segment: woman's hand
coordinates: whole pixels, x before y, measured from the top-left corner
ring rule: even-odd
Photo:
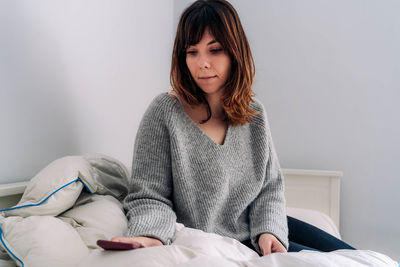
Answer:
[[[127,243],[131,243],[144,248],[156,246],[162,246],[163,244],[161,241],[155,238],[153,238],[140,236],[138,237],[115,237],[110,240],[113,241]]]
[[[269,233],[264,233],[260,235],[258,242],[261,252],[263,256],[266,255],[273,253],[279,252],[283,253],[288,251],[285,248],[275,236]]]

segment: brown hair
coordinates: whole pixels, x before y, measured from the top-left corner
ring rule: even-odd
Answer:
[[[213,36],[223,47],[228,54],[231,60],[231,72],[226,82],[224,94],[222,97],[223,108],[225,112],[225,119],[233,126],[245,124],[252,120],[251,116],[260,113],[250,108],[250,101],[255,102],[252,98],[254,95],[251,88],[255,72],[255,67],[249,44],[236,11],[229,2],[222,0],[198,0],[185,9],[180,18],[175,39],[173,50],[171,66],[170,81],[173,89],[190,105],[198,105],[204,102],[207,106],[208,118],[202,121],[203,124],[211,118],[211,110],[208,102],[202,90],[196,83],[192,77],[186,63],[186,50],[189,46],[199,43],[205,30],[208,29]]]

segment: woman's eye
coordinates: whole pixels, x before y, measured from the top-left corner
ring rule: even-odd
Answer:
[[[216,49],[212,49],[209,51],[213,54],[219,53],[220,52],[224,50],[222,48],[218,48]],[[192,50],[190,51],[186,51],[186,54],[192,55],[196,55],[197,53],[197,51]]]
[[[223,51],[223,49],[221,48],[217,48],[219,49],[212,49],[211,52],[213,53],[217,53]]]

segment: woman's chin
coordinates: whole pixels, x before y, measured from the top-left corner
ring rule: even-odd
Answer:
[[[223,93],[224,88],[207,88],[201,87],[201,88],[205,95],[209,96],[218,94],[219,95]]]

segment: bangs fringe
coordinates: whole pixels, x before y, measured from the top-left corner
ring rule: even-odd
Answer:
[[[202,7],[198,12],[192,12],[193,14],[188,13],[187,19],[184,24],[183,33],[184,31],[184,38],[185,42],[184,45],[184,49],[185,49],[192,45],[199,43],[206,29],[208,28],[211,34],[215,37],[217,41],[221,43],[222,40],[218,40],[218,36],[222,34],[216,29],[223,27],[222,20],[218,19],[218,15],[216,11],[209,6],[205,5],[207,6]]]
[[[178,94],[190,105],[195,106],[204,103],[207,105],[208,117],[203,123],[208,121],[211,117],[211,109],[203,91],[196,83],[191,75],[186,63],[186,51],[189,46],[194,45],[200,42],[206,29],[208,29],[211,35],[219,42],[229,55],[231,60],[231,73],[225,85],[225,89],[222,101],[226,119],[232,126],[242,125],[248,122],[253,121],[252,116],[260,113],[250,108],[250,103],[255,101],[253,99],[254,94],[251,87],[255,73],[255,67],[249,44],[236,11],[229,2],[222,0],[198,0],[185,9],[180,18],[177,29],[172,56],[170,78],[170,82],[173,89]]]

